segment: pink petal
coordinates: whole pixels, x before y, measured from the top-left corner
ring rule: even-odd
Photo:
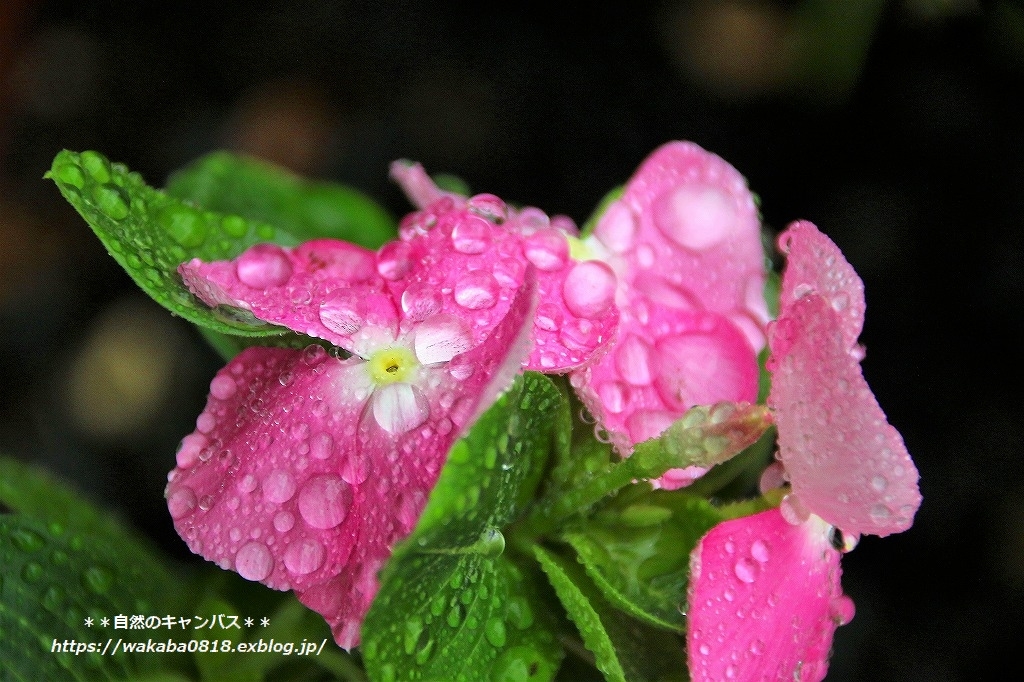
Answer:
[[[621,198],[610,206],[597,223],[593,236],[609,251],[622,282],[620,306],[625,314],[638,300],[676,308],[698,307],[748,321],[740,324],[756,353],[764,344],[763,327],[769,318],[762,292],[766,276],[757,209],[743,177],[725,161],[689,142],[671,142],[652,152],[629,181]],[[637,319],[628,319],[623,324],[643,323]]]
[[[325,616],[340,646],[351,647],[357,643],[359,626],[377,590],[376,573],[390,555],[392,546],[413,529],[453,443],[512,380],[529,350],[527,322],[536,297],[535,282],[530,278],[485,342],[453,359],[451,367],[423,368],[430,376],[419,385],[392,384],[374,388],[364,363],[355,357],[344,361],[331,358],[317,345],[303,351],[257,347],[244,350],[215,377],[206,408],[197,420],[197,431],[184,439],[165,493],[176,528],[195,553],[276,589],[294,589],[302,601]]]
[[[887,535],[908,529],[921,502],[916,469],[898,431],[890,425],[862,374],[858,358],[850,354],[849,330],[828,298],[811,292],[784,307],[777,322],[769,330],[769,342],[772,352],[773,381],[767,404],[775,411],[780,458],[790,478],[793,492],[807,509],[848,533]]]
[[[523,283],[528,270],[535,269],[539,296],[542,303],[532,331],[535,344],[525,368],[553,373],[564,372],[593,361],[600,350],[611,339],[619,317],[614,301],[616,287],[614,274],[605,264],[595,261],[577,263],[569,258],[565,233],[546,225],[527,233],[508,229],[509,223],[517,229],[525,224],[518,213],[503,227],[492,221],[494,212],[501,212],[496,196],[480,195],[458,202],[447,196],[403,221],[405,240],[400,246],[386,245],[377,256],[392,292],[407,317],[441,313],[463,320],[477,344],[507,312],[512,297]]]
[[[854,605],[840,590],[840,554],[829,543],[829,526],[814,516],[802,525],[789,525],[776,508],[755,515],[723,522],[708,532],[691,554],[687,643],[691,679],[698,681],[800,680],[804,682],[818,682],[825,677],[834,630],[852,618]]]
[[[652,306],[646,313],[646,324],[620,327],[611,350],[594,364],[573,375],[573,384],[584,403],[609,435],[621,453],[628,454],[635,443],[657,436],[692,406],[723,402],[755,402],[757,394],[757,368],[756,357],[745,336],[727,319],[712,312],[675,310]],[[679,487],[679,481],[693,479],[689,474],[683,478],[676,476],[668,487]]]
[[[835,244],[808,221],[796,221],[779,236],[778,242],[781,250],[788,255],[787,264],[781,281],[780,298],[780,313],[801,297],[811,293],[819,294],[828,301],[835,312],[848,347],[853,347],[862,330],[865,311],[864,289],[863,282]]]
[[[258,319],[325,340],[354,352],[354,345],[377,333],[365,328],[383,329],[383,336],[393,339],[397,330],[397,311],[376,269],[376,255],[371,251],[339,240],[319,239],[288,249],[271,244],[260,244],[250,248],[234,260],[208,263],[195,259],[178,267],[188,288],[210,306],[225,305],[249,310]]]
[[[465,197],[442,190],[437,186],[426,172],[421,164],[403,160],[393,161],[390,167],[391,178],[398,183],[412,204],[421,209],[425,208],[439,199],[447,196],[462,200]]]

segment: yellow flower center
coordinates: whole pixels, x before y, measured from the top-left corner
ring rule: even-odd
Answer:
[[[403,347],[392,347],[377,351],[368,359],[368,366],[371,377],[378,384],[387,384],[401,382],[409,382],[412,378],[412,373],[419,364],[411,351]]]

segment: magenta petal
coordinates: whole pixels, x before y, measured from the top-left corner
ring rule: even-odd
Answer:
[[[746,337],[727,319],[712,312],[672,310],[653,306],[647,314],[645,326],[621,327],[610,351],[591,366],[573,375],[573,384],[584,403],[608,433],[621,453],[629,453],[635,443],[657,436],[693,405],[708,405],[720,402],[752,402],[756,400],[758,371],[755,355]]]
[[[778,432],[779,456],[789,476],[794,493],[807,509],[846,532],[884,536],[908,529],[921,502],[916,469],[898,431],[890,425],[863,376],[858,359],[850,354],[849,339],[831,301],[820,295],[808,293],[783,309],[781,318],[768,332],[772,351],[773,381],[767,404],[774,410]],[[787,349],[779,355],[778,347]]]
[[[671,142],[654,151],[642,164],[626,186],[622,197],[608,208],[595,227],[594,236],[611,254],[625,290],[624,314],[639,301],[676,308],[698,307],[732,317],[746,334],[755,351],[763,347],[763,327],[769,317],[762,292],[766,276],[757,207],[743,177],[725,161],[689,142]]]
[[[609,267],[597,261],[578,263],[568,258],[568,243],[563,232],[548,227],[526,234],[514,232],[482,216],[486,204],[480,196],[457,203],[445,199],[408,218],[407,225],[432,226],[428,229],[410,228],[403,246],[386,246],[379,255],[379,262],[385,263],[393,296],[401,301],[402,311],[409,319],[421,319],[440,313],[461,320],[472,335],[474,345],[482,340],[497,321],[507,314],[512,298],[521,287],[529,270],[534,270],[541,306],[532,329],[534,344],[525,368],[553,373],[569,371],[592,361],[613,335],[619,317],[614,301],[617,280]],[[395,268],[397,250],[406,266]],[[403,277],[390,277],[393,272],[401,272]]]
[[[392,340],[397,330],[397,312],[377,272],[375,252],[338,240],[320,238],[289,250],[269,243],[253,246],[234,260],[206,263],[196,259],[179,266],[179,272],[190,290],[210,306],[226,305],[248,310],[258,319],[325,340],[352,351],[364,326],[382,329]]]
[[[694,682],[794,680],[817,682],[825,677],[834,630],[852,618],[852,602],[841,593],[840,553],[829,544],[829,526],[815,516],[800,525],[790,525],[775,508],[755,515],[723,522],[707,533],[691,555],[687,640],[690,674]]]
[[[341,647],[357,644],[359,627],[377,589],[376,575],[397,541],[407,536],[417,521],[453,443],[511,382],[529,351],[529,319],[535,306],[536,282],[529,274],[504,315],[481,344],[446,363],[422,368],[419,385],[396,383],[375,386],[364,363],[357,358],[337,361],[315,346],[305,351],[256,347],[243,351],[215,376],[206,408],[197,420],[197,431],[184,439],[165,492],[176,529],[192,550],[223,567],[274,588],[295,590],[301,601],[324,615]]]

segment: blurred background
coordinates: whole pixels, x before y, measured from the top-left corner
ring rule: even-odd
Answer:
[[[346,182],[372,194],[399,216],[410,208],[387,178],[387,163],[402,156],[463,177],[472,188],[583,220],[607,190],[625,180],[648,153],[668,139],[691,139],[735,164],[760,196],[765,221],[777,231],[796,218],[810,219],[839,244],[867,283],[866,376],[918,464],[925,501],[913,530],[887,539],[867,538],[843,561],[845,589],[858,604],[855,620],[838,631],[829,680],[975,680],[1018,659],[1024,613],[1024,462],[1019,453],[1024,401],[1011,377],[1024,322],[1024,112],[1016,103],[1024,83],[1024,9],[1018,2],[957,0],[677,0],[602,4],[569,17],[548,3],[354,2],[328,0],[144,3],[127,0],[0,1],[0,451],[46,466],[121,513],[182,561],[189,553],[172,529],[161,494],[179,439],[193,429],[212,375],[223,364],[192,329],[141,295],[51,183],[40,178],[60,148],[99,150],[160,186],[172,170],[217,147],[257,154],[307,175]]]

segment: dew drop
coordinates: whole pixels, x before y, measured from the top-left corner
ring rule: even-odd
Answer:
[[[27,562],[22,569],[21,575],[24,581],[30,583],[38,582],[43,576],[45,572],[43,566],[36,562]]]
[[[347,336],[353,334],[362,328],[364,319],[364,309],[362,299],[358,293],[349,289],[338,289],[325,297],[319,308],[319,318],[323,325],[333,332]]]
[[[45,540],[40,534],[32,530],[23,528],[15,530],[11,536],[13,544],[21,551],[30,553],[42,549],[45,545]]]
[[[321,432],[312,436],[309,440],[309,454],[316,459],[324,460],[329,458],[333,452],[334,442],[333,438],[328,432]]]
[[[238,278],[242,283],[252,288],[261,289],[281,286],[288,282],[292,275],[292,266],[289,257],[281,247],[273,244],[259,244],[252,247],[238,257],[235,264]]]
[[[455,226],[452,232],[452,242],[456,251],[465,254],[479,254],[486,250],[490,242],[489,234],[491,227],[489,223],[481,218],[472,215],[463,216]]]
[[[243,578],[253,581],[261,581],[269,576],[273,568],[273,558],[268,548],[262,543],[253,541],[246,544],[239,549],[234,558],[235,569]]]
[[[846,595],[840,595],[832,600],[829,605],[830,615],[834,622],[840,626],[845,625],[852,621],[855,614],[855,605],[851,598]]]
[[[782,500],[779,507],[780,513],[787,522],[793,525],[799,525],[808,519],[810,515],[810,511],[806,508],[796,495],[792,494],[788,494]]]
[[[564,235],[558,230],[551,228],[545,228],[537,231],[525,239],[523,245],[523,250],[526,257],[535,267],[542,271],[551,272],[559,270],[564,267],[569,257],[568,243]]]
[[[758,539],[752,543],[750,551],[751,556],[757,561],[761,563],[765,563],[770,559],[770,554],[767,545],[762,540]]]
[[[485,624],[484,629],[484,633],[487,640],[493,647],[503,647],[507,640],[507,635],[505,623],[501,620],[497,618],[489,618]]]
[[[757,572],[757,565],[748,558],[745,557],[738,559],[734,566],[734,573],[738,579],[745,583],[752,583],[755,581]]]
[[[490,273],[482,271],[474,271],[462,276],[454,286],[454,300],[462,307],[472,310],[484,309],[493,307],[497,301],[500,286]]]
[[[252,492],[257,487],[258,483],[254,475],[250,474],[247,474],[239,480],[236,486],[239,492],[244,494]]]
[[[613,304],[616,285],[616,277],[609,266],[599,261],[592,260],[578,263],[570,270],[563,283],[562,288],[563,299],[570,312],[579,317],[590,319],[600,316]]]
[[[885,476],[881,475],[876,475],[871,479],[871,484],[873,489],[878,492],[884,492],[888,485],[888,481]]]
[[[727,193],[717,187],[701,183],[685,184],[665,193],[656,199],[653,208],[655,224],[666,237],[679,245],[689,249],[700,251],[709,249],[726,240],[735,227],[738,218],[735,202]]]
[[[328,474],[315,477],[306,482],[299,494],[298,501],[299,512],[306,523],[313,528],[325,530],[336,527],[345,520],[352,502],[352,490],[350,485],[337,476]]]
[[[421,321],[441,311],[443,304],[441,296],[436,286],[423,282],[411,284],[403,293],[401,297],[401,307],[407,318],[415,322]]]
[[[58,165],[55,169],[54,174],[61,183],[73,186],[79,189],[83,189],[85,184],[85,179],[84,175],[79,167],[73,164],[67,163]]]
[[[321,567],[325,558],[325,550],[323,545],[315,539],[306,538],[292,543],[285,550],[283,559],[286,567],[290,572],[296,575],[304,575],[315,571]]]
[[[197,504],[197,499],[193,490],[187,486],[182,486],[177,488],[168,496],[167,503],[172,519],[179,519],[194,511]]]
[[[288,532],[294,525],[295,519],[293,513],[286,511],[280,511],[274,516],[273,523],[274,527],[278,532],[283,533]]]
[[[294,495],[296,488],[296,482],[293,476],[287,471],[282,469],[278,469],[273,471],[263,480],[263,498],[269,502],[279,504],[287,501]]]
[[[125,219],[130,213],[130,199],[123,189],[113,184],[102,184],[95,187],[93,191],[93,199],[98,209],[107,216],[118,221]]]
[[[499,224],[507,219],[507,208],[505,202],[494,194],[477,194],[467,200],[467,208],[474,213],[492,222]]]
[[[327,352],[323,347],[317,344],[310,344],[303,349],[301,357],[304,364],[309,367],[315,367],[322,363],[327,358]]]
[[[383,278],[391,280],[399,280],[407,274],[411,266],[409,254],[411,248],[407,242],[393,241],[382,246],[377,252],[377,271]]]
[[[85,587],[96,594],[103,594],[107,593],[115,581],[115,577],[112,571],[107,567],[95,565],[88,568],[82,573],[82,581]]]
[[[885,504],[879,503],[871,506],[870,514],[873,520],[880,523],[888,520],[891,515],[891,510]]]
[[[233,378],[224,374],[220,374],[213,379],[210,386],[210,392],[213,397],[222,400],[227,400],[234,396],[237,390],[237,384]]]

